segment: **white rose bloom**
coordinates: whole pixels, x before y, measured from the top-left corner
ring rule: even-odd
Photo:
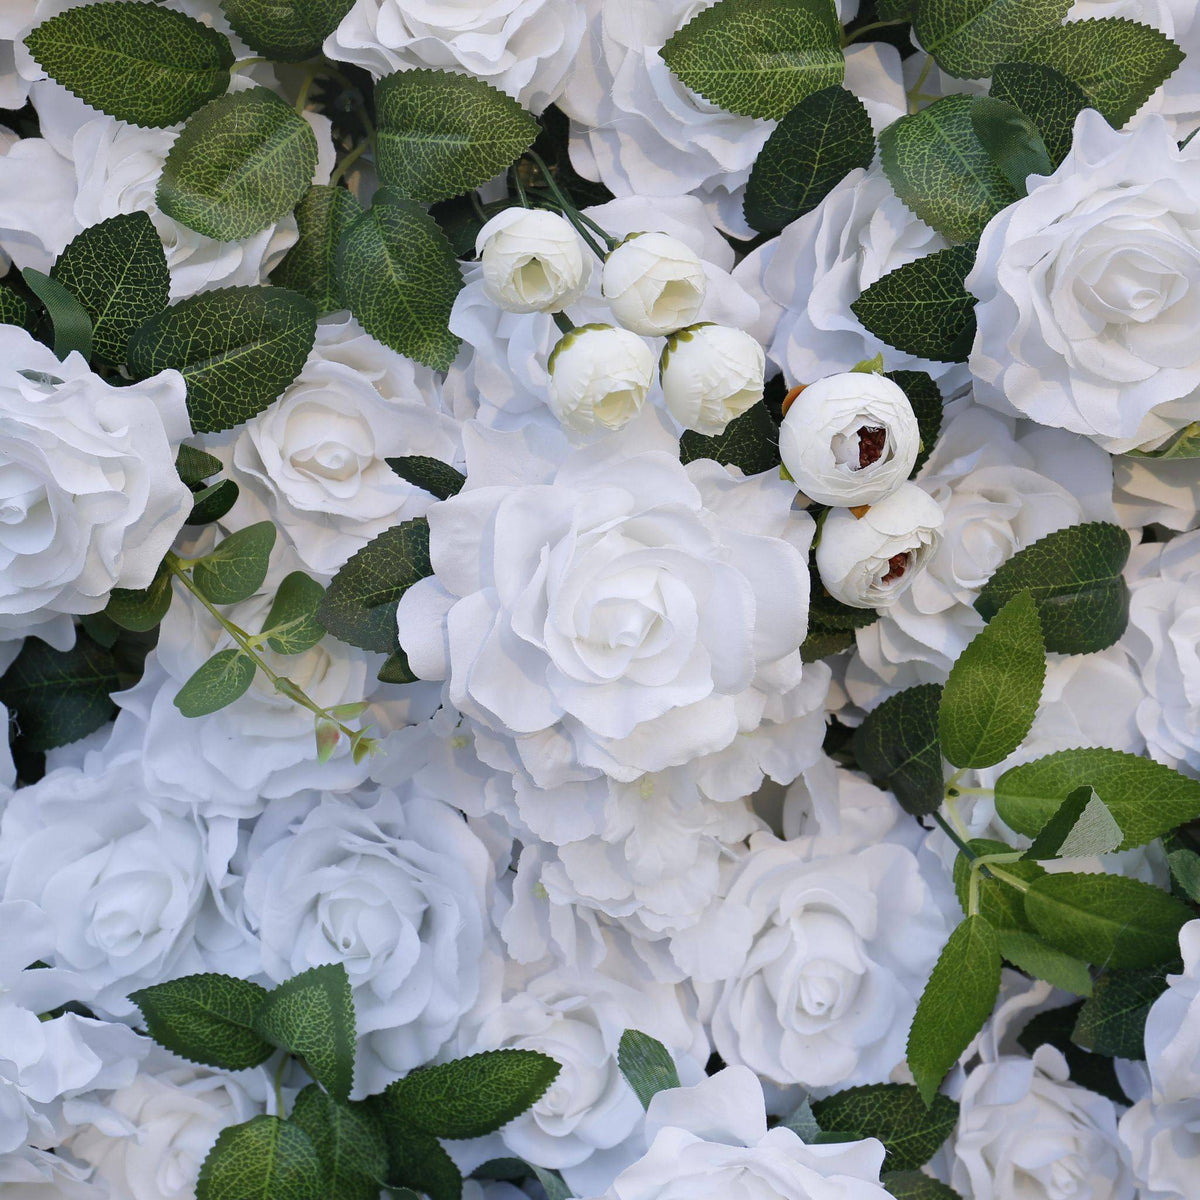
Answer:
[[[1200,525],[1200,459],[1150,459],[1127,455],[1113,457],[1114,501],[1119,524],[1132,531],[1157,522],[1174,531],[1185,531]]]
[[[916,417],[905,393],[896,383],[876,373],[849,372],[824,378],[806,386],[789,406],[780,430],[780,449],[783,463],[803,494],[818,504],[853,506],[876,503],[905,483],[916,461],[921,440]]]
[[[1187,1200],[1195,1183],[1196,1162],[1200,1157],[1200,1098],[1192,1097],[1180,1101],[1157,1104],[1147,1098],[1141,1099],[1122,1116],[1119,1123],[1120,1136],[1131,1157],[1133,1174],[1138,1185],[1137,1200]]]
[[[660,336],[678,330],[696,319],[705,298],[706,280],[700,257],[685,243],[666,234],[651,232],[631,234],[606,256],[602,273],[602,293],[617,320],[627,329],[646,336]]]
[[[581,298],[591,275],[592,262],[578,233],[565,217],[547,210],[513,207],[501,211],[482,227],[476,239],[476,250],[482,266],[484,292],[501,308],[512,313],[558,312]]]
[[[61,363],[50,349],[16,326],[0,326],[0,593],[0,639],[6,640],[34,630],[60,648],[70,645],[75,635],[62,614],[88,614],[104,608],[113,587],[145,588],[190,511],[192,497],[175,472],[174,457],[179,442],[190,434],[183,377],[170,370],[131,386],[114,387],[93,374],[77,352]]]
[[[7,1200],[112,1200],[108,1188],[90,1181],[90,1169],[70,1162],[55,1153],[26,1147],[0,1157],[0,1188]]]
[[[604,325],[587,325],[566,333],[555,347],[548,360],[549,379],[547,404],[564,427],[578,433],[620,429],[638,414],[653,380],[655,361],[653,353],[642,338],[627,330]]]
[[[1200,924],[1200,920],[1192,920],[1181,929],[1179,939],[1183,969],[1181,973],[1167,976],[1167,989],[1152,1004],[1146,1022],[1144,1039],[1153,1100],[1158,1103],[1200,1099]]]
[[[764,390],[765,354],[757,340],[742,330],[711,324],[701,324],[683,330],[669,339],[660,364],[660,375],[666,405],[672,416],[685,428],[710,436],[722,434],[729,423],[762,399]]]
[[[1195,142],[1180,151],[1164,120],[1148,118],[1126,133],[1115,131],[1094,111],[1086,108],[1076,120],[1072,149],[1058,170],[988,222],[967,287],[977,298],[977,333],[970,360],[979,400],[1091,438],[1114,453],[1164,437],[1194,419],[1200,379],[1200,352],[1191,333],[1200,317],[1200,148]]]
[[[855,608],[890,608],[924,568],[941,541],[944,523],[943,512],[935,500],[915,484],[905,483],[859,516],[846,508],[831,508],[825,518],[816,552],[816,563],[823,585],[835,599]]]

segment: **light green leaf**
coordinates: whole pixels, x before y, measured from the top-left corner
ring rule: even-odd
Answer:
[[[1138,1059],[1145,1058],[1144,1036],[1146,1019],[1152,1005],[1167,988],[1166,972],[1163,968],[1106,972],[1096,981],[1092,997],[1080,1008],[1071,1039],[1082,1048],[1105,1056]]]
[[[792,1130],[807,1144],[814,1144],[820,1139],[822,1132],[813,1112],[811,1102],[806,1098],[797,1108],[780,1121],[781,1126]]]
[[[290,289],[311,301],[321,316],[344,308],[336,277],[336,253],[339,240],[363,211],[356,197],[343,186],[313,185],[295,209],[299,238],[270,275],[272,283]]]
[[[644,1107],[648,1108],[650,1101],[657,1092],[680,1087],[679,1075],[675,1064],[669,1052],[663,1044],[649,1035],[634,1029],[625,1029],[620,1040],[618,1052],[618,1063],[620,1071]]]
[[[142,989],[131,994],[129,998],[140,1008],[150,1037],[173,1053],[191,1061],[230,1071],[249,1069],[265,1061],[274,1052],[274,1047],[255,1033],[253,1027],[254,1017],[267,993],[265,989],[252,982],[224,975],[208,973],[192,975]]]
[[[354,0],[221,0],[221,6],[234,30],[256,53],[277,61],[296,62],[318,55],[325,38],[334,31],[353,6]]]
[[[1020,970],[1035,978],[1047,981],[1056,987],[1080,996],[1092,996],[1093,985],[1090,973],[1085,963],[1058,950],[1034,933],[1011,929],[998,931],[999,946],[1003,957]]]
[[[215,99],[189,119],[167,156],[157,191],[158,207],[167,215],[199,233],[220,241],[243,240],[275,223],[295,207],[310,186],[317,163],[317,143],[312,127],[275,93],[263,86]]]
[[[324,587],[302,571],[293,571],[282,580],[261,631],[272,634],[267,641],[271,649],[283,654],[300,654],[320,642],[325,632],[317,617],[317,611],[325,593]]]
[[[913,28],[917,41],[947,73],[955,77],[973,79],[988,76],[999,62],[1021,57],[1020,50],[1027,42],[1060,25],[1071,5],[1071,0],[917,0]]]
[[[196,1189],[197,1200],[326,1200],[319,1158],[309,1137],[297,1125],[274,1116],[260,1115],[243,1124],[225,1127],[201,1167]]]
[[[1115,852],[1124,839],[1124,834],[1109,810],[1090,785],[1085,784],[1070,793],[1056,812],[1039,833],[1024,857],[1031,860],[1045,860],[1054,858],[1089,857]]]
[[[1055,69],[1039,64],[1016,61],[998,64],[992,76],[989,95],[1017,108],[1029,118],[1042,137],[1052,168],[1057,168],[1070,150],[1075,119],[1081,110],[1089,106],[1089,99],[1076,84]]]
[[[1036,126],[1019,108],[993,97],[979,97],[971,111],[973,128],[977,138],[1000,169],[1018,196],[1027,195],[1027,179],[1030,174],[1049,176],[1054,169],[1047,148]]]
[[[841,29],[831,0],[721,0],[716,5],[700,11],[661,48],[661,57],[685,85],[720,107],[747,116],[777,120],[812,93],[840,84],[844,76],[844,62],[840,45]]]
[[[765,403],[760,401],[728,424],[722,434],[710,436],[688,430],[683,433],[680,440],[680,457],[683,465],[698,459],[710,459],[724,465],[736,465],[747,475],[759,474],[764,471],[777,469],[780,465],[779,430]]]
[[[28,266],[22,270],[22,275],[30,289],[45,306],[53,328],[53,347],[56,357],[64,361],[71,352],[79,352],[84,359],[91,359],[93,342],[91,318],[76,296],[56,280]]]
[[[925,684],[903,690],[889,698],[867,715],[854,738],[858,763],[879,785],[891,789],[907,812],[920,816],[935,812],[942,802],[944,793],[942,757],[938,734],[938,712],[942,688],[935,684]]]
[[[1155,459],[1194,459],[1200,457],[1200,421],[1195,421],[1175,433],[1159,446],[1151,450],[1131,450],[1124,452],[1132,457]]]
[[[917,1088],[906,1084],[884,1083],[850,1088],[812,1102],[812,1111],[821,1128],[851,1135],[850,1140],[873,1137],[882,1142],[886,1150],[883,1171],[914,1170],[925,1164],[945,1141],[957,1124],[959,1104],[945,1095],[934,1095],[932,1105],[927,1106]]]
[[[467,478],[454,468],[438,459],[426,456],[405,456],[384,459],[388,466],[399,476],[415,486],[429,492],[441,501],[459,493]]]
[[[257,667],[254,659],[240,649],[230,648],[216,653],[193,673],[174,697],[174,703],[184,716],[193,718],[208,715],[231,704],[241,697],[252,684]]]
[[[1200,904],[1200,856],[1193,851],[1181,847],[1168,854],[1168,861],[1172,878],[1177,886],[1192,902]]]
[[[160,565],[150,585],[145,589],[114,589],[103,612],[121,628],[136,632],[144,632],[154,628],[159,624],[169,609],[172,599],[172,575],[164,566]]]
[[[72,7],[37,26],[25,39],[25,45],[48,74],[88,104],[122,120],[148,127],[167,127],[185,119],[201,105],[225,92],[230,82],[229,70],[235,56],[225,35],[181,13],[157,5],[127,0],[106,1]]]
[[[383,1137],[368,1109],[363,1105],[343,1103],[326,1094],[315,1084],[310,1084],[298,1094],[289,1120],[306,1133],[317,1152],[323,1169],[324,1195],[332,1200],[378,1200],[381,1182],[387,1173],[387,1152]]]
[[[257,592],[265,580],[276,535],[274,523],[264,521],[244,528],[228,536],[207,555],[196,563],[193,569],[193,582],[208,599],[217,604],[236,604]]]
[[[917,1170],[912,1171],[890,1172],[883,1175],[881,1181],[889,1194],[899,1200],[962,1200],[961,1195],[952,1188],[938,1180]]]
[[[179,449],[176,459],[176,469],[182,481],[190,488],[219,473],[223,468],[221,461],[213,455],[184,443]]]

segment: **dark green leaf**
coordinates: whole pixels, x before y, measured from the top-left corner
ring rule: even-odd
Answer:
[[[961,1196],[952,1188],[936,1179],[917,1170],[885,1173],[880,1179],[889,1194],[899,1200],[962,1200]]]
[[[1181,848],[1171,852],[1168,857],[1171,875],[1178,888],[1193,902],[1200,904],[1200,855],[1188,849]]]
[[[990,96],[1019,108],[1031,121],[1042,137],[1052,168],[1057,168],[1070,150],[1075,119],[1082,109],[1089,106],[1089,99],[1078,86],[1059,72],[1048,66],[1018,61],[998,64],[991,80]]]
[[[937,811],[943,799],[944,787],[941,750],[938,738],[938,712],[942,688],[935,684],[924,684],[904,690],[887,699],[866,716],[854,740],[857,762],[879,785],[891,789],[907,812],[920,816]]]
[[[317,617],[317,611],[325,592],[324,587],[302,571],[294,571],[285,577],[279,587],[262,629],[264,633],[271,632],[268,643],[271,649],[283,654],[300,654],[320,642],[325,632]]]
[[[800,648],[802,662],[814,662],[846,650],[855,645],[856,639],[852,630],[828,630],[810,625],[810,630]]]
[[[265,580],[276,535],[275,526],[268,520],[247,527],[228,536],[207,555],[196,563],[193,569],[193,582],[208,599],[217,604],[238,603],[256,593]]]
[[[683,433],[680,440],[680,461],[685,464],[698,459],[711,459],[723,465],[739,467],[745,475],[758,474],[766,470],[776,469],[780,466],[779,430],[765,404],[760,401],[728,424],[722,435],[706,436],[689,430]]]
[[[12,325],[32,331],[36,324],[35,308],[26,295],[9,281],[21,278],[18,272],[12,271],[7,279],[0,281],[0,324]]]
[[[1031,860],[1097,856],[1115,851],[1124,839],[1123,832],[1104,803],[1095,793],[1090,784],[1084,784],[1069,793],[1052,817],[1041,830],[1024,857]]]
[[[211,523],[218,520],[229,512],[237,501],[240,491],[238,484],[230,479],[222,479],[196,493],[193,506],[185,522],[188,526],[197,526]]]
[[[176,469],[182,481],[190,487],[195,487],[222,470],[222,462],[215,456],[191,446],[185,444],[180,446],[176,460]]]
[[[977,137],[1019,197],[1027,194],[1027,177],[1032,174],[1046,176],[1053,172],[1053,167],[1045,144],[1037,128],[1019,108],[993,97],[980,97],[971,111],[973,127]]]
[[[174,704],[185,717],[198,717],[208,715],[225,707],[239,699],[251,687],[257,667],[254,659],[239,649],[231,648],[216,653],[193,673],[174,697]]]
[[[93,338],[91,319],[80,301],[62,284],[41,272],[27,267],[21,272],[29,287],[46,308],[53,328],[53,348],[56,356],[63,361],[73,351],[81,354],[84,359],[91,359]]]
[[[1146,1019],[1152,1005],[1167,988],[1166,971],[1160,968],[1106,972],[1096,980],[1092,997],[1083,1004],[1078,1013],[1072,1036],[1075,1043],[1086,1050],[1109,1057],[1140,1059],[1145,1057],[1144,1038]]]
[[[395,684],[405,684],[416,682],[418,678],[412,671],[406,654],[402,649],[397,649],[390,654],[387,660],[377,673],[377,679],[381,682]]]
[[[918,42],[948,74],[961,78],[980,78],[990,75],[997,63],[1022,56],[1018,52],[1029,41],[1060,25],[1071,5],[1071,0],[918,0],[914,19],[914,33]]]
[[[274,1116],[260,1115],[245,1123],[224,1128],[201,1167],[196,1189],[196,1200],[326,1200],[319,1158],[310,1138],[297,1125]]]
[[[947,1096],[936,1095],[928,1108],[918,1089],[908,1084],[884,1083],[851,1088],[812,1102],[812,1111],[821,1128],[852,1134],[855,1139],[873,1137],[882,1142],[887,1152],[883,1166],[885,1172],[917,1169],[928,1161],[952,1132],[957,1122],[959,1105]]]
[[[439,500],[444,500],[458,493],[466,481],[466,477],[454,468],[438,459],[426,456],[406,456],[386,458],[387,465],[399,476],[415,486],[429,492]]]
[[[394,1106],[391,1088],[382,1094],[371,1097],[368,1104],[380,1125],[388,1151],[387,1183],[391,1187],[408,1187],[424,1193],[432,1200],[461,1200],[462,1177],[457,1167],[433,1135],[415,1127]]]
[[[1113,1066],[1112,1060],[1085,1050],[1071,1040],[1072,1032],[1083,1001],[1077,1001],[1064,1006],[1039,1012],[1026,1023],[1017,1038],[1018,1043],[1031,1057],[1041,1045],[1052,1045],[1062,1053],[1067,1062],[1071,1080],[1075,1083],[1105,1096],[1124,1106],[1129,1102],[1118,1082]]]
[[[1018,930],[998,931],[999,947],[1004,958],[1031,977],[1044,980],[1059,988],[1080,996],[1091,996],[1093,991],[1091,975],[1085,963],[1051,946],[1038,935]]]
[[[154,628],[159,624],[169,609],[172,599],[172,576],[164,565],[160,565],[152,582],[146,589],[113,589],[104,613],[121,628],[137,632],[144,632]]]
[[[336,250],[341,237],[363,212],[358,200],[346,188],[328,185],[313,185],[295,210],[299,234],[296,243],[269,276],[274,284],[290,289],[310,300],[321,315],[344,308],[336,276]]]
[[[257,53],[274,60],[289,62],[301,61],[319,54],[323,40],[334,31],[353,6],[354,0],[221,0],[221,6],[235,32]]]
[[[651,1099],[658,1091],[680,1087],[679,1073],[669,1052],[663,1044],[649,1035],[634,1029],[625,1029],[620,1040],[618,1055],[619,1069],[644,1107],[648,1107]]]
[[[315,1148],[323,1169],[324,1195],[331,1200],[379,1200],[380,1184],[387,1174],[387,1151],[382,1134],[370,1112],[363,1106],[341,1102],[326,1094],[315,1084],[309,1084],[297,1097],[289,1120],[305,1132]]]

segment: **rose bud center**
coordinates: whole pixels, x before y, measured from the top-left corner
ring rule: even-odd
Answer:
[[[883,584],[891,583],[903,577],[909,567],[909,552],[903,552],[889,557],[889,569],[882,579]]]
[[[871,427],[863,426],[858,429],[858,468],[862,469],[879,460],[883,453],[887,438],[887,431],[882,427]]]

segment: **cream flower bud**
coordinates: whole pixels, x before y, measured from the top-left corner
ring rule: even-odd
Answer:
[[[590,278],[591,264],[578,234],[566,219],[548,210],[516,208],[504,209],[484,225],[477,236],[476,249],[481,261],[485,294],[501,308],[514,313],[551,312],[560,311],[580,298]]]
[[[816,563],[823,585],[834,598],[853,608],[889,608],[910,585],[915,574],[922,569],[940,542],[944,518],[939,504],[917,485],[907,482],[859,516],[847,508],[831,508],[825,519],[816,551]]]
[[[595,323],[570,331],[558,342],[548,361],[550,376],[548,405],[565,428],[581,433],[620,428],[639,412],[653,380],[655,361],[653,352],[641,338],[629,331]]]
[[[701,259],[683,242],[662,232],[632,234],[606,257],[602,274],[602,292],[618,322],[627,329],[648,336],[659,336],[678,330],[694,321],[705,298],[706,280]]]
[[[722,434],[729,422],[743,413],[763,397],[766,354],[755,338],[740,329],[708,323],[688,327],[671,337],[661,359],[660,373],[666,406],[678,422],[686,428],[710,436]]]
[[[900,487],[912,471],[920,446],[920,434],[915,414],[902,388],[876,373],[849,372],[820,379],[802,390],[787,411],[780,430],[780,450],[783,463],[802,492],[816,503],[838,506],[873,505]]]

